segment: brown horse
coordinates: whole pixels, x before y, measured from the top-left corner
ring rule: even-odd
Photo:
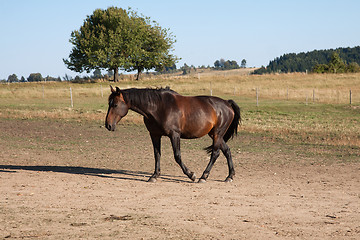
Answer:
[[[209,175],[211,168],[222,151],[227,160],[229,170],[229,174],[225,181],[231,182],[235,174],[230,150],[226,142],[236,134],[238,126],[241,121],[240,110],[239,106],[232,100],[227,101],[217,97],[207,96],[194,96],[196,97],[183,96],[168,88],[154,89],[138,89],[134,88],[120,90],[117,86],[115,90],[111,85],[111,93],[109,97],[109,106],[105,123],[106,128],[110,131],[114,131],[117,123],[126,115],[129,109],[143,115],[145,124],[150,134],[153,145],[155,158],[155,170],[153,175],[149,178],[148,182],[155,182],[160,174],[161,136],[167,136],[170,138],[176,162],[179,164],[183,172],[193,181],[195,181],[195,174],[188,169],[181,160],[180,147],[180,138],[190,139],[199,138],[207,134],[213,139],[213,144],[206,149],[211,155],[209,163],[198,182],[205,182]]]

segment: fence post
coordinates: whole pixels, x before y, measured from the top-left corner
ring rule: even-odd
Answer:
[[[73,98],[72,93],[72,89],[70,86],[70,91],[71,105],[72,109],[73,107]]]
[[[210,82],[210,94],[212,97],[212,82]]]
[[[352,103],[352,93],[351,88],[349,93],[350,95],[350,106]]]
[[[315,89],[313,89],[313,104],[315,101]]]

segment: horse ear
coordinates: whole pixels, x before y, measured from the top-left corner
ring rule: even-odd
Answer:
[[[117,86],[116,88],[116,92],[119,93],[120,93],[120,90]]]
[[[110,85],[111,92],[114,93],[115,92],[114,88]]]

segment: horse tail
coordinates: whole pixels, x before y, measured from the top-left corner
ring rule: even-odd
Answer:
[[[224,136],[224,140],[226,143],[229,139],[234,137],[234,135],[237,135],[238,125],[241,124],[241,111],[239,106],[232,100],[228,100],[229,103],[234,111],[234,116],[233,120]]]
[[[232,100],[228,100],[228,102],[231,106],[234,112],[234,117],[228,129],[223,138],[226,143],[229,139],[234,137],[234,135],[237,135],[238,125],[240,125],[242,120],[241,119],[241,111],[239,106]],[[210,146],[204,149],[209,155],[212,151],[213,145]]]

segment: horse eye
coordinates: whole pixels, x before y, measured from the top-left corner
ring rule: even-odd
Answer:
[[[119,105],[116,104],[115,103],[113,107],[115,108]]]

